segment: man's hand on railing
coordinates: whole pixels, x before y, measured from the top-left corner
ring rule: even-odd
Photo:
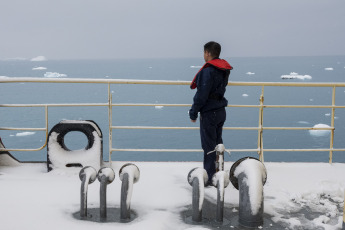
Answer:
[[[191,122],[195,123],[197,121],[195,120],[191,120]]]

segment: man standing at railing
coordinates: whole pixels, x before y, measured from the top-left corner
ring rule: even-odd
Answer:
[[[200,134],[202,147],[204,151],[204,169],[207,171],[209,179],[207,185],[212,185],[212,177],[216,171],[216,154],[214,150],[217,144],[223,143],[222,138],[222,131],[224,123],[226,119],[226,114],[225,107],[227,106],[228,102],[224,96],[228,82],[229,75],[232,68],[230,64],[223,59],[219,59],[221,47],[217,42],[212,41],[204,44],[204,59],[206,63],[204,65],[195,76],[190,86],[191,90],[197,88],[197,91],[193,99],[193,105],[189,111],[189,115],[192,122],[196,122],[199,112],[200,114]]]

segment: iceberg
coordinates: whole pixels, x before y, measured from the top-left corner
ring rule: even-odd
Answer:
[[[327,129],[327,130],[325,129],[323,130],[309,130],[310,135],[315,136],[325,136],[330,134],[331,130]],[[325,124],[317,124],[312,127],[314,128],[332,128],[329,125]]]
[[[32,70],[46,70],[48,68],[44,67],[36,67],[32,68]]]
[[[44,75],[44,77],[51,78],[63,77],[67,77],[67,75],[65,74],[61,74],[57,72],[46,72]]]
[[[26,136],[35,134],[35,132],[21,132],[19,133],[18,133],[14,136],[18,136],[16,137],[21,136]]]
[[[291,72],[290,75],[283,75],[282,74],[281,79],[296,79],[305,80],[309,80],[313,78],[309,75],[299,75],[299,74],[295,72]]]
[[[47,61],[46,57],[42,56],[39,56],[32,58],[31,61]]]

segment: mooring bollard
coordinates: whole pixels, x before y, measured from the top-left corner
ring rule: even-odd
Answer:
[[[229,176],[228,172],[223,171],[219,171],[213,176],[212,181],[213,185],[217,188],[217,204],[216,221],[219,222],[223,222],[224,204],[224,195],[225,189],[229,184]]]
[[[93,167],[89,166],[87,166],[80,170],[79,177],[82,182],[81,185],[81,191],[80,210],[80,215],[82,218],[87,217],[87,200],[88,184],[89,184],[93,183],[96,179],[97,172],[96,171]]]
[[[189,184],[193,187],[192,200],[192,220],[195,222],[201,222],[202,220],[202,207],[204,199],[204,187],[208,180],[208,176],[206,170],[202,168],[193,168],[189,173],[187,179]]]
[[[258,227],[263,225],[263,209],[264,211],[263,187],[266,181],[267,177],[267,172],[265,166],[258,159],[250,157],[245,157],[235,162],[231,168],[230,173],[230,179],[235,188],[239,189],[239,221],[240,225],[251,228]]]
[[[107,216],[107,206],[106,202],[107,190],[107,185],[111,183],[112,183],[115,178],[115,174],[112,168],[104,167],[100,169],[98,173],[98,179],[100,182],[100,215],[101,219],[105,219]]]
[[[137,166],[131,163],[123,165],[119,171],[120,180],[122,181],[121,193],[120,210],[121,208],[120,215],[121,219],[130,219],[130,211],[131,199],[133,188],[133,184],[137,182],[139,180],[140,176],[140,172]]]

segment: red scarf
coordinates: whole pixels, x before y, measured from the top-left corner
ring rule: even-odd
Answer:
[[[205,63],[195,76],[193,80],[190,85],[191,90],[192,89],[195,89],[197,86],[196,82],[196,78],[199,72],[203,69],[208,67],[212,65],[213,66],[219,69],[224,70],[232,70],[233,68],[226,60],[222,59],[214,59]]]

